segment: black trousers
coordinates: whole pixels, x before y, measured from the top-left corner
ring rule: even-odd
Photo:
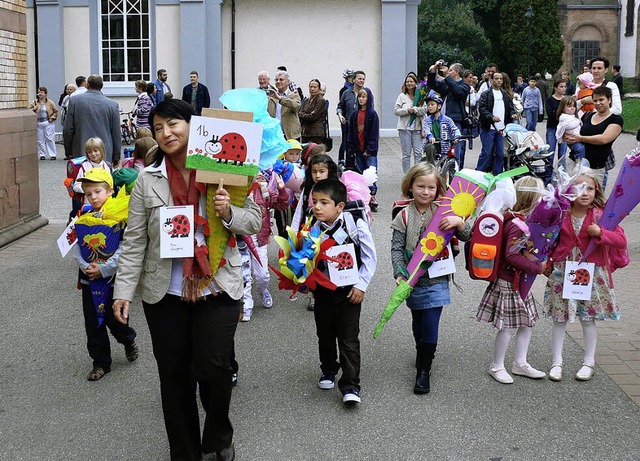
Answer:
[[[337,384],[342,393],[347,389],[354,388],[360,391],[360,344],[359,335],[360,329],[359,324],[361,309],[361,304],[350,304],[347,299],[348,290],[340,288],[335,291],[331,291],[321,287],[314,292],[315,302],[314,314],[318,339],[320,366],[323,373],[337,373],[342,368],[342,374]]]
[[[105,314],[103,323],[98,328],[98,320],[91,292],[89,285],[82,284],[82,301],[88,352],[93,361],[93,366],[102,368],[106,371],[110,371],[112,361],[109,337],[107,331],[107,327],[118,343],[126,345],[135,339],[136,335],[136,331],[127,324],[123,324],[115,319],[112,307],[113,301],[113,290],[111,289],[105,308]]]
[[[163,412],[170,448],[171,460],[201,460],[202,454],[218,451],[231,445],[233,436],[233,428],[229,418],[232,370],[230,362],[236,328],[242,306],[242,300],[235,301],[223,293],[216,296],[211,296],[194,303],[182,302],[178,296],[167,295],[157,304],[143,303],[152,341],[154,356],[157,362],[160,380]],[[206,414],[203,433],[201,438],[196,390],[199,385],[201,402]]]

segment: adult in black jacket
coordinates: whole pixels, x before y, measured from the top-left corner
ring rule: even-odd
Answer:
[[[444,101],[444,114],[453,120],[457,127],[463,135],[468,134],[468,130],[462,127],[462,122],[467,117],[466,102],[469,96],[471,88],[462,78],[463,66],[459,63],[454,63],[449,68],[441,65],[443,61],[438,61],[429,69],[428,78],[428,86],[440,94]],[[464,163],[466,147],[466,143],[464,140],[456,144],[455,150],[459,165],[462,170]],[[439,80],[435,73],[440,70],[444,78]]]
[[[201,115],[202,109],[210,107],[210,97],[208,89],[204,84],[199,83],[199,76],[197,71],[192,71],[190,74],[190,84],[185,86],[183,89],[181,99],[191,105],[194,109],[197,115]],[[193,95],[195,90],[195,96]]]
[[[496,175],[504,171],[504,140],[502,132],[506,124],[511,123],[516,116],[511,99],[506,91],[502,88],[503,78],[501,73],[495,72],[492,78],[492,89],[483,92],[478,100],[479,120],[481,125],[480,136],[482,147],[476,170],[491,172]]]

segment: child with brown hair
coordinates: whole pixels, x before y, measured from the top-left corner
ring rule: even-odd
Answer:
[[[566,96],[561,99],[557,112],[558,124],[556,131],[556,138],[559,145],[564,142],[563,137],[565,133],[576,135],[580,134],[581,123],[577,113],[576,99],[572,96]],[[573,161],[578,162],[584,157],[584,144],[577,142],[579,143],[567,144],[571,151],[570,156]]]
[[[391,226],[393,233],[391,245],[391,253],[394,277],[397,285],[402,278],[402,270],[408,265],[404,255],[415,250],[422,235],[434,216],[439,203],[438,199],[446,193],[446,187],[443,179],[434,165],[424,162],[420,162],[408,171],[402,182],[401,188],[403,196],[412,200],[406,208],[396,215]],[[432,362],[437,348],[440,318],[444,305],[450,304],[449,277],[443,276],[432,278],[426,272],[418,281],[407,301],[407,306],[411,309],[412,321],[412,329],[416,347],[416,378],[413,390],[415,394],[426,394],[430,392],[430,377]],[[456,235],[463,240],[467,240],[470,234],[470,227],[458,216],[444,217],[439,224],[441,230],[456,229]]]

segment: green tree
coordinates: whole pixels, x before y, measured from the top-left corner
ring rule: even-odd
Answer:
[[[527,74],[527,58],[528,36],[527,22],[525,16],[528,6],[532,6],[534,15],[531,21],[531,72],[546,72],[555,73],[562,65],[563,43],[560,36],[560,26],[557,11],[557,1],[553,0],[467,0],[478,22],[482,27],[491,43],[490,59],[496,62],[501,70],[505,70],[512,75]]]
[[[471,7],[469,3],[461,0],[423,0],[419,7],[418,14],[418,73],[420,77],[437,59],[444,59],[451,64],[455,61],[461,62],[465,67],[477,72],[483,71],[490,57],[491,46],[481,26],[475,21]]]
[[[554,74],[562,65],[563,42],[560,36],[560,26],[557,11],[557,2],[553,0],[537,0],[532,7],[533,17],[530,23],[531,35],[531,60],[530,65],[531,73],[539,72],[543,74],[547,72]],[[532,2],[528,0],[505,0],[500,9],[500,20],[501,68],[518,73],[526,74],[528,66],[528,28],[525,16],[527,9]]]

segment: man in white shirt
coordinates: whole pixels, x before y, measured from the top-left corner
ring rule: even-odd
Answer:
[[[601,85],[604,84],[612,90],[612,103],[611,112],[617,115],[621,115],[622,111],[622,106],[620,92],[618,86],[612,81],[605,82],[605,75],[607,72],[610,64],[609,60],[603,57],[596,57],[591,60],[591,72],[593,76],[593,83]],[[580,101],[584,104],[592,102],[591,98],[584,98]]]
[[[476,170],[490,172],[496,175],[504,171],[504,138],[502,132],[506,124],[511,122],[516,116],[513,104],[506,91],[502,89],[503,77],[501,73],[495,72],[492,77],[492,89],[481,93],[478,102],[479,118],[481,126],[480,135],[482,146]]]
[[[87,90],[87,80],[85,76],[80,75],[75,78],[77,89],[68,97],[76,97],[80,95],[85,93]]]

